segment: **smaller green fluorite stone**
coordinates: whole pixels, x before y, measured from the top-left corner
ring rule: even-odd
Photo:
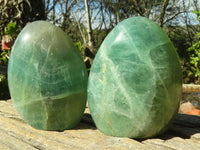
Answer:
[[[20,33],[15,42],[12,50],[8,67],[8,80],[11,97],[17,110],[25,121],[35,128],[46,130],[62,130],[72,128],[78,124],[83,114],[85,108],[87,95],[87,79],[88,77],[85,65],[81,56],[78,50],[74,45],[70,38],[59,28],[50,23],[43,21],[37,21],[27,25]]]
[[[88,84],[88,103],[92,117],[98,129],[104,133],[113,136],[137,138],[146,138],[154,136],[161,133],[167,129],[178,111],[179,103],[182,91],[182,74],[181,67],[177,53],[172,43],[164,31],[154,22],[144,17],[133,17],[125,20],[117,25],[109,34],[103,42],[94,60],[90,73]]]

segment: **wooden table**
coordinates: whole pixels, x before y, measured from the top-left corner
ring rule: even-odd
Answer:
[[[0,150],[65,150],[74,150],[72,149],[81,150],[119,150],[141,150],[158,150],[156,149],[165,150],[200,150],[200,117],[196,116],[186,115],[182,114],[178,114],[176,119],[173,124],[167,132],[158,137],[150,139],[140,140],[136,140],[128,138],[123,138],[107,136],[97,130],[90,116],[88,108],[86,108],[85,113],[79,125],[75,128],[70,130],[66,130],[62,132],[52,131],[46,131],[38,130],[33,128],[23,121],[19,115],[16,111],[11,100],[0,100]]]

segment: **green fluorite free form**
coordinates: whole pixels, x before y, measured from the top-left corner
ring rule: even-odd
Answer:
[[[24,120],[32,126],[39,129],[48,130],[62,130],[72,128],[78,124],[83,114],[85,108],[87,96],[87,73],[85,65],[79,52],[69,37],[59,28],[50,23],[43,21],[37,21],[27,25],[20,33],[15,42],[12,50],[8,67],[8,80],[11,97],[17,110]]]
[[[178,109],[182,91],[182,74],[178,56],[173,45],[168,37],[156,23],[144,17],[134,17],[125,20],[117,25],[109,34],[103,42],[94,60],[90,73],[88,84],[88,103],[92,117],[98,129],[108,135],[123,137],[140,138],[145,138],[154,136],[166,130],[172,121],[176,114]]]

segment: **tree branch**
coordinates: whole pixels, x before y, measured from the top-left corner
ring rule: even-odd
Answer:
[[[161,28],[163,25],[165,12],[167,7],[169,3],[169,0],[165,0],[162,6],[162,10],[159,18],[159,23],[158,24]]]

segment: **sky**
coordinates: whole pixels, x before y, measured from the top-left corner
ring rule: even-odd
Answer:
[[[184,13],[184,12],[179,15],[174,19],[173,18],[172,25],[174,25],[183,26],[187,24],[191,25],[195,25],[199,24],[199,21],[197,19],[197,15],[192,12],[193,10],[193,6],[192,4],[193,0],[180,0],[179,2],[178,0],[177,6],[183,6],[183,3],[185,3],[185,6],[189,13]],[[76,5],[73,10],[72,14],[73,14],[72,16],[76,21],[75,17],[79,19],[80,17],[82,18],[81,20],[83,24],[87,25],[86,20],[86,15],[84,11],[84,3],[79,3],[79,6]],[[92,27],[93,29],[97,27],[98,27],[99,24],[101,19],[101,15],[100,15],[95,18],[94,17],[96,13],[97,15],[98,9],[94,11],[93,10],[92,21]],[[61,15],[61,11],[60,13],[61,8],[58,4],[56,7],[56,12],[58,19]],[[186,23],[185,21],[185,17],[188,15],[189,20],[188,18],[187,21]],[[197,7],[199,7],[200,9],[200,6]],[[80,8],[82,7],[83,9]],[[199,4],[200,5],[200,1]],[[52,3],[52,0],[51,1]],[[175,2],[176,4],[176,1]],[[167,16],[167,13],[166,14]]]

